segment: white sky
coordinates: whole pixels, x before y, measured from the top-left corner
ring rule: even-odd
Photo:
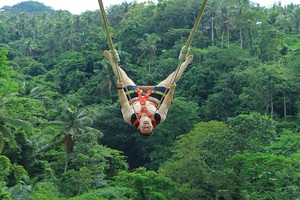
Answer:
[[[89,10],[93,11],[99,9],[99,5],[98,0],[34,0],[32,1],[37,1],[42,3],[47,6],[49,6],[56,10],[68,10],[72,13],[75,14],[79,14],[85,11]],[[143,2],[148,0],[102,0],[104,7],[107,7],[111,5],[120,4],[123,2],[135,2],[133,1],[139,2]],[[26,1],[31,1],[29,0],[0,0],[0,9],[4,6],[12,6],[18,3]]]
[[[49,6],[56,10],[68,10],[72,13],[75,14],[79,14],[85,11],[89,10],[93,11],[99,9],[99,7],[98,0],[33,0],[40,2],[45,4],[43,5]],[[300,0],[250,0],[251,2],[255,2],[260,3],[260,6],[272,6],[274,2],[275,3],[278,3],[279,1],[284,5],[289,4],[292,2],[295,4],[300,4]],[[137,2],[143,2],[148,0],[103,0],[104,7],[107,7],[111,5],[120,4],[123,2],[127,1],[128,3],[136,1]],[[18,3],[23,2],[28,0],[0,0],[0,9],[4,6],[12,6]]]

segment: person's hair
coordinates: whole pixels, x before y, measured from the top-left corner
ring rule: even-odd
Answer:
[[[143,134],[140,130],[141,129],[138,129],[138,133],[143,136],[147,137],[152,135],[153,134],[153,130],[151,133],[147,134]]]

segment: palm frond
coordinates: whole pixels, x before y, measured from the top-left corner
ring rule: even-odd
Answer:
[[[64,121],[57,120],[53,121],[49,121],[47,124],[51,126],[60,128],[64,130],[66,130],[70,128],[70,123],[69,125],[68,121]]]
[[[6,123],[10,124],[14,126],[23,128],[25,131],[30,132],[32,127],[30,122],[24,121],[25,120],[16,119],[8,117],[2,117],[3,122]]]
[[[84,126],[91,125],[93,121],[90,117],[84,116],[86,117],[77,118],[75,121],[76,124],[79,124]]]
[[[88,115],[88,111],[84,109],[80,109],[77,114],[77,118],[82,118],[87,116]]]
[[[49,124],[53,125],[51,124],[58,125],[64,125],[65,123],[65,122],[57,120],[53,121],[48,122],[48,124]]]
[[[4,145],[4,141],[2,133],[0,131],[0,153],[1,155]]]
[[[43,89],[44,88],[39,87],[35,87],[31,89],[29,96],[30,98],[39,99],[48,99],[48,97],[44,96]]]
[[[9,140],[9,144],[12,149],[17,144],[15,140],[14,136],[10,130],[11,129],[9,129],[6,127],[0,124],[0,152],[1,154],[4,144],[4,136],[8,137],[9,138],[8,142]]]
[[[103,134],[100,130],[90,127],[84,126],[86,127],[81,127],[79,128],[85,131],[89,131],[95,133],[98,137],[102,137],[103,135]]]
[[[53,125],[65,126],[66,124],[66,122],[57,120],[53,121],[49,121],[48,124]]]
[[[62,142],[65,135],[66,134],[62,131],[58,134],[45,145],[39,148],[35,154],[34,153],[33,158],[37,157],[40,153],[45,151],[49,149],[50,147],[54,145]]]
[[[40,93],[43,91],[43,88],[39,87],[35,87],[31,89],[31,94],[35,94]]]

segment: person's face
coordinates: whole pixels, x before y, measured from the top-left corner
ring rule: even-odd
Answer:
[[[144,135],[149,135],[151,134],[153,130],[153,126],[151,120],[148,116],[143,116],[145,117],[141,117],[139,122],[139,126],[138,128],[141,134]]]

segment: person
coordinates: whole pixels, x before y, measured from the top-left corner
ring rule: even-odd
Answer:
[[[144,136],[148,136],[152,135],[154,128],[159,124],[165,121],[167,115],[168,109],[173,99],[174,91],[177,82],[182,75],[187,66],[191,63],[193,59],[193,55],[187,56],[185,60],[181,65],[177,72],[175,71],[170,74],[167,78],[159,83],[154,87],[149,90],[145,87],[147,90],[142,91],[141,89],[142,87],[138,87],[117,64],[113,61],[111,53],[108,51],[104,51],[104,55],[109,61],[114,73],[118,79],[117,81],[118,91],[118,96],[120,101],[123,118],[127,123],[129,123],[138,129],[139,133]]]

